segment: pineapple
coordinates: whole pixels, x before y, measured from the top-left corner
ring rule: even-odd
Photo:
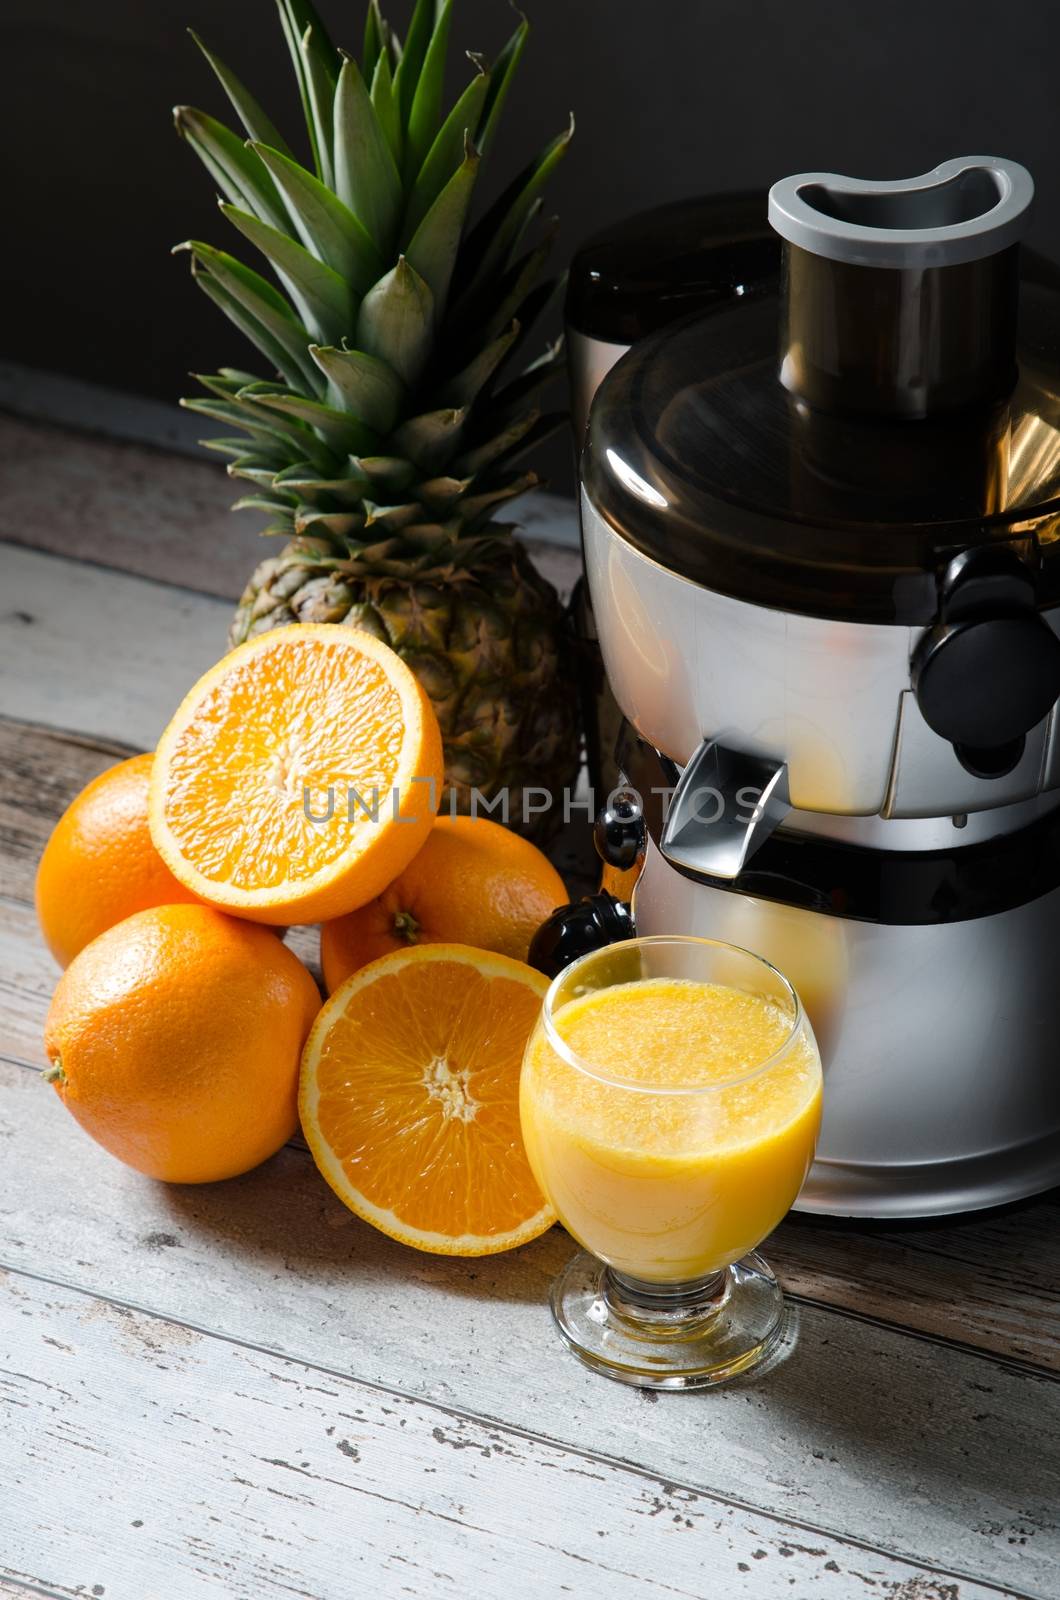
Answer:
[[[254,571],[233,619],[231,643],[277,625],[324,621],[357,625],[389,643],[409,663],[435,705],[445,743],[448,803],[467,811],[474,789],[491,800],[508,791],[510,821],[519,826],[530,786],[558,793],[577,772],[578,748],[566,613],[507,524],[491,521],[500,507],[539,481],[524,459],[564,418],[542,410],[541,393],[563,367],[558,343],[525,360],[530,327],[553,302],[558,282],[540,281],[555,226],[539,227],[542,186],[570,143],[566,129],[468,226],[472,197],[528,34],[524,19],[492,66],[471,54],[472,78],[446,114],[442,88],[453,0],[417,0],[403,44],[370,0],[360,63],[334,47],[309,0],[277,0],[308,129],[309,162],[304,166],[236,76],[196,38],[243,125],[245,141],[205,112],[178,106],[175,123],[221,190],[220,211],[271,268],[280,288],[227,252],[198,241],[185,242],[195,281],[257,348],[268,369],[265,375],[229,367],[199,380],[206,396],[181,402],[228,430],[205,444],[229,458],[227,472],[253,486],[235,506],[260,510],[285,546]]]

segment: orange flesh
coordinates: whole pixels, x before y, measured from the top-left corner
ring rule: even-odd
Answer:
[[[253,660],[233,667],[200,699],[195,720],[182,730],[170,750],[165,819],[179,848],[208,880],[251,892],[303,881],[349,854],[375,825],[357,803],[347,804],[348,789],[354,789],[370,810],[377,794],[380,822],[391,818],[391,793],[400,762],[403,734],[400,698],[378,661],[314,642],[298,651],[274,651],[268,697],[261,694],[261,672]],[[320,817],[327,811],[329,787],[334,789],[334,813],[327,822],[311,822],[305,809]]]
[[[539,1013],[546,982],[519,964],[493,956],[476,966],[480,954],[455,945],[387,957],[347,982],[325,1010],[310,1041],[303,1067],[302,1109],[307,1135],[326,1176],[347,1203],[388,1232],[426,1248],[478,1254],[510,1243],[543,1231],[552,1221],[529,1168],[522,1142],[518,1105],[519,1070],[525,1046]],[[306,1070],[312,1056],[315,1097],[307,1092]]]

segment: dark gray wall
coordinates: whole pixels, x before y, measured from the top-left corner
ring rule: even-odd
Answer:
[[[759,185],[787,172],[824,166],[863,176],[904,177],[957,153],[1000,153],[1025,161],[1039,180],[1039,204],[1033,238],[1060,256],[1060,4],[1053,0],[890,0],[523,0],[536,26],[492,174],[526,154],[576,110],[578,136],[551,195],[564,220],[563,246],[624,211],[691,192]],[[284,49],[271,0],[6,0],[0,10],[5,234],[0,355],[165,397],[182,392],[185,371],[240,358],[239,338],[188,281],[186,260],[167,254],[173,242],[194,234],[223,244],[229,229],[213,208],[211,183],[170,129],[169,106],[180,99],[224,114],[224,100],[183,28],[192,24],[241,73],[286,129],[296,114]],[[512,24],[506,0],[460,0],[458,39],[493,52]],[[359,48],[362,0],[320,0],[337,39]],[[410,0],[394,0],[392,17],[403,24]]]

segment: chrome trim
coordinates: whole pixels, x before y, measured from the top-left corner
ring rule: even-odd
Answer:
[[[665,815],[660,842],[662,853],[677,867],[728,880],[736,879],[764,840],[773,833],[790,811],[786,767],[729,747],[716,740],[704,741],[685,768]]]

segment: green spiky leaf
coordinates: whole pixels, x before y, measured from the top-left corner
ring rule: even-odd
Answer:
[[[334,149],[335,189],[339,198],[357,217],[384,255],[390,250],[399,225],[403,199],[401,180],[388,139],[381,125],[358,67],[351,58],[343,62],[336,90],[334,108]]]
[[[482,121],[475,139],[483,159],[487,156],[498,128],[503,107],[529,34],[529,25],[525,17],[521,17],[520,23],[496,59],[490,75],[490,89],[482,114]]]
[[[260,352],[274,369],[290,383],[300,387],[307,387],[298,367],[292,363],[281,345],[273,339],[267,329],[253,317],[235,297],[226,292],[210,274],[196,271],[193,275],[197,285]]]
[[[303,461],[292,464],[277,474],[276,481],[279,486],[288,488],[303,500],[326,506],[336,500],[341,504],[359,505],[368,491],[371,481],[368,475],[356,469],[353,461],[350,457],[335,477],[321,478],[315,472],[311,462]]]
[[[406,254],[409,264],[429,286],[434,300],[436,319],[442,317],[479,164],[478,154],[469,139],[466,144],[464,160],[431,206],[410,241]]]
[[[566,361],[563,352],[563,341],[561,336],[553,345],[546,348],[545,354],[504,387],[491,396],[491,415],[496,424],[507,424],[524,414],[531,401],[546,387],[565,373]]]
[[[385,134],[396,164],[399,168],[403,158],[404,133],[394,92],[392,75],[388,52],[383,52],[379,58],[371,78],[370,98],[380,124]]]
[[[365,352],[312,345],[309,349],[313,359],[353,414],[379,433],[388,433],[397,420],[405,393],[404,384],[387,362]]]
[[[376,440],[374,432],[358,419],[334,407],[287,392],[271,389],[263,384],[240,392],[239,398],[307,424],[333,449],[345,453],[359,453],[374,448]]]
[[[484,278],[507,267],[533,207],[538,203],[541,189],[568,149],[574,130],[573,116],[567,129],[553,140],[517,177],[503,192],[475,226],[467,240],[467,252],[470,260],[477,263],[471,285],[480,284]]]
[[[395,71],[395,91],[403,125],[407,127],[418,80],[434,27],[437,0],[417,0]]]
[[[457,447],[468,416],[467,408],[444,408],[436,411],[409,418],[392,434],[391,444],[424,472],[433,474],[446,464]]]
[[[258,406],[236,399],[231,400],[186,398],[179,401],[182,408],[243,429],[256,441],[269,445],[279,445],[296,451],[312,461],[319,472],[326,474],[332,470],[334,457],[324,444],[307,429],[293,420],[289,421],[277,415],[270,416]]]
[[[472,476],[460,478],[449,476],[443,476],[420,483],[417,487],[417,496],[424,506],[434,515],[443,517],[448,516],[466,492],[472,481]]]
[[[372,529],[374,533],[379,531],[396,532],[422,519],[424,508],[418,501],[399,505],[382,505],[369,501],[365,501],[366,510],[365,529]]]
[[[242,510],[262,510],[271,514],[275,512],[285,513],[293,510],[296,502],[291,498],[272,495],[245,495],[238,498],[233,504],[232,509],[237,511]]]
[[[191,251],[197,283],[255,345],[291,385],[318,392],[321,386],[306,355],[307,331],[294,317],[289,306],[267,281],[228,254],[196,241],[177,248]]]
[[[532,407],[484,442],[465,451],[452,462],[451,470],[461,474],[477,476],[507,457],[534,428],[542,416],[538,409]]]
[[[331,63],[322,52],[314,48],[312,27],[306,29],[300,45],[304,63],[304,79],[314,134],[313,142],[321,182],[331,188],[334,184],[333,138],[336,81]]]
[[[295,226],[306,248],[348,282],[358,296],[363,295],[384,271],[384,263],[371,239],[356,217],[330,190],[303,167],[281,153],[255,144],[253,148],[286,201]]]
[[[430,287],[402,256],[396,266],[369,291],[361,305],[356,332],[357,347],[385,361],[410,388],[418,381],[432,346],[434,322],[434,302]]]
[[[518,320],[514,319],[505,332],[485,346],[465,368],[447,381],[439,397],[445,405],[468,405],[473,402],[498,369],[519,336],[520,326]]]
[[[332,269],[290,238],[234,206],[222,203],[220,210],[269,260],[312,334],[325,343],[338,343],[352,327],[356,302],[350,285]]]
[[[314,100],[302,43],[309,30],[310,34],[310,47],[319,64],[319,69],[334,82],[339,74],[340,58],[310,0],[277,0],[281,23],[295,72],[307,128],[310,138],[317,175],[323,177],[319,136],[315,117]]]
[[[471,57],[478,71],[461,95],[439,131],[416,176],[406,208],[402,231],[405,240],[410,238],[464,158],[468,138],[473,138],[490,81],[481,64],[481,58]]]
[[[357,464],[367,475],[374,486],[376,495],[384,492],[391,495],[401,495],[413,481],[415,474],[412,462],[400,457],[377,457],[361,457]]]
[[[290,219],[282,199],[268,171],[256,153],[220,122],[207,114],[187,106],[176,106],[173,112],[174,124],[178,133],[194,151],[228,200],[242,207],[276,228],[285,230],[290,224]]]
[[[403,175],[406,183],[411,183],[419,171],[440,128],[444,76],[453,0],[438,0],[434,25],[417,80],[408,114]]]
[[[378,0],[369,0],[366,14],[362,56],[362,73],[366,82],[371,82],[380,57],[389,56],[386,46],[385,27],[380,12]]]
[[[288,146],[275,126],[255,98],[245,87],[238,78],[206,45],[194,30],[188,29],[190,36],[204,56],[227,95],[241,122],[248,137],[266,144],[285,153],[290,154]]]
[[[537,472],[528,471],[506,479],[474,496],[466,496],[461,505],[462,516],[470,522],[487,515],[491,515],[499,505],[522,494],[535,487],[541,482]]]
[[[537,281],[554,246],[559,224],[553,219],[538,244],[518,260],[504,273],[486,280],[476,290],[466,286],[458,293],[449,322],[449,337],[461,348],[474,336],[486,339],[497,338],[516,316]],[[466,258],[463,250],[457,265],[461,269]]]
[[[295,513],[294,522],[295,529],[298,534],[310,533],[345,539],[360,532],[365,524],[364,515],[359,512],[343,512],[333,513],[321,512],[310,506],[301,508]]]

